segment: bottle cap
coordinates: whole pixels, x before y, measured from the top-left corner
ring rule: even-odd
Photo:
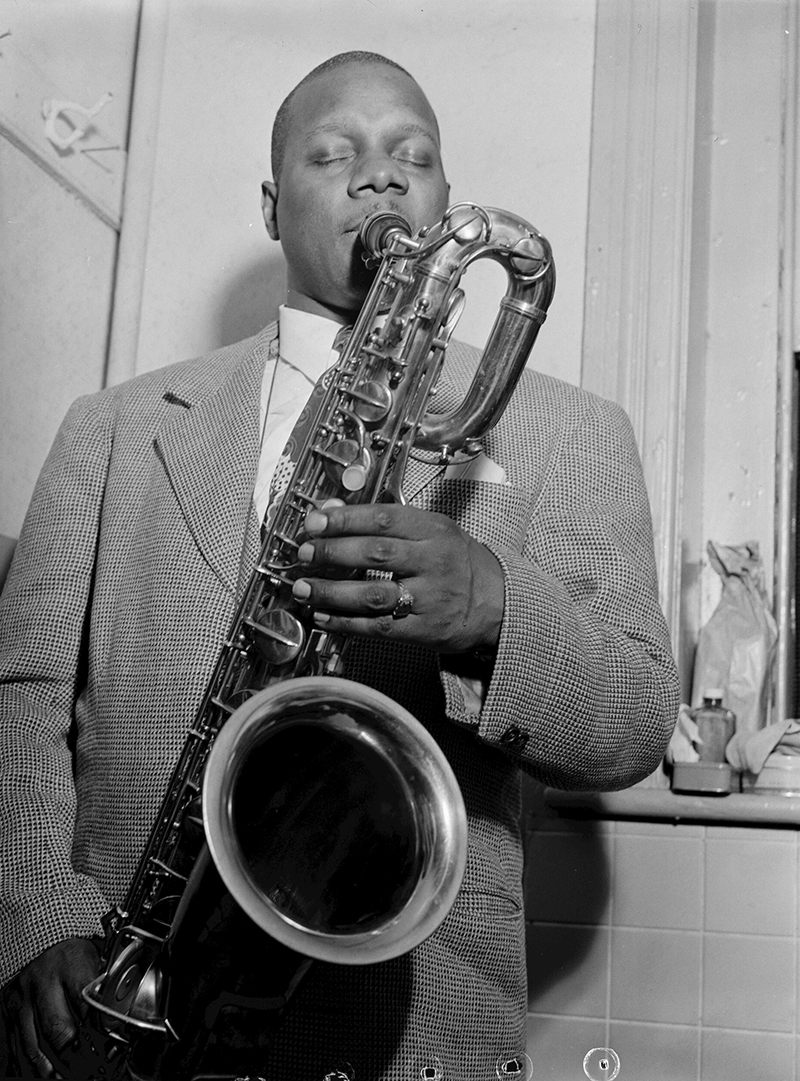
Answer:
[[[703,697],[706,699],[717,699],[722,700],[724,693],[722,688],[714,688],[706,689],[703,693]]]

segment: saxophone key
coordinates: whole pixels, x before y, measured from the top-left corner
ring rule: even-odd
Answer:
[[[413,274],[403,272],[395,270],[390,270],[387,275],[387,278],[392,282],[403,285],[409,285],[413,284],[414,280]]]
[[[319,454],[324,462],[325,471],[329,479],[349,492],[354,492],[362,490],[367,480],[372,463],[372,457],[368,449],[358,440],[346,438],[337,441],[328,448],[319,448]]]
[[[249,618],[245,620],[251,634],[253,643],[260,654],[268,663],[278,666],[282,666],[291,662],[297,657],[306,639],[306,633],[298,618],[286,609],[276,608],[259,614],[259,619]]]
[[[292,501],[292,505],[295,509],[304,510],[311,506],[316,505],[317,500],[306,492],[298,489],[293,492],[291,496]]]
[[[361,349],[362,354],[372,357],[382,361],[385,359],[385,350],[374,345],[364,344]]]
[[[352,493],[361,491],[365,488],[369,474],[368,464],[361,462],[357,462],[347,467],[343,470],[341,480],[342,484],[346,490]]]
[[[369,424],[379,423],[387,416],[392,406],[393,396],[388,387],[376,380],[370,380],[346,391],[348,396],[354,400],[353,411],[364,423]]]
[[[174,868],[157,858],[154,857],[149,860],[149,873],[155,876],[164,877],[169,877],[184,883],[188,881],[187,876],[181,874]]]
[[[248,645],[248,641],[241,631],[237,631],[235,635],[227,639],[224,644],[225,650],[232,651],[237,654],[241,655],[246,653]]]
[[[299,546],[295,539],[283,533],[275,533],[275,539],[290,548],[296,550]]]

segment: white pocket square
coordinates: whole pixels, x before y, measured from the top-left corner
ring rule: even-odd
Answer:
[[[444,480],[465,479],[501,484],[507,483],[506,474],[502,466],[490,459],[485,453],[481,452],[476,457],[461,463],[453,463],[446,468],[444,475]]]

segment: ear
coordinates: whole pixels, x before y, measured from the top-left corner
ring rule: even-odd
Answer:
[[[264,181],[261,186],[262,192],[261,204],[263,217],[268,234],[272,240],[279,240],[279,235],[277,219],[277,210],[278,188],[277,184],[273,181]]]

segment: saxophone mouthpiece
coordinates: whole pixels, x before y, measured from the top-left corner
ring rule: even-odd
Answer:
[[[412,237],[413,231],[408,221],[401,215],[394,212],[378,212],[367,217],[359,228],[359,240],[364,250],[362,257],[368,266],[373,266],[380,262],[393,239],[399,234],[406,237]]]

